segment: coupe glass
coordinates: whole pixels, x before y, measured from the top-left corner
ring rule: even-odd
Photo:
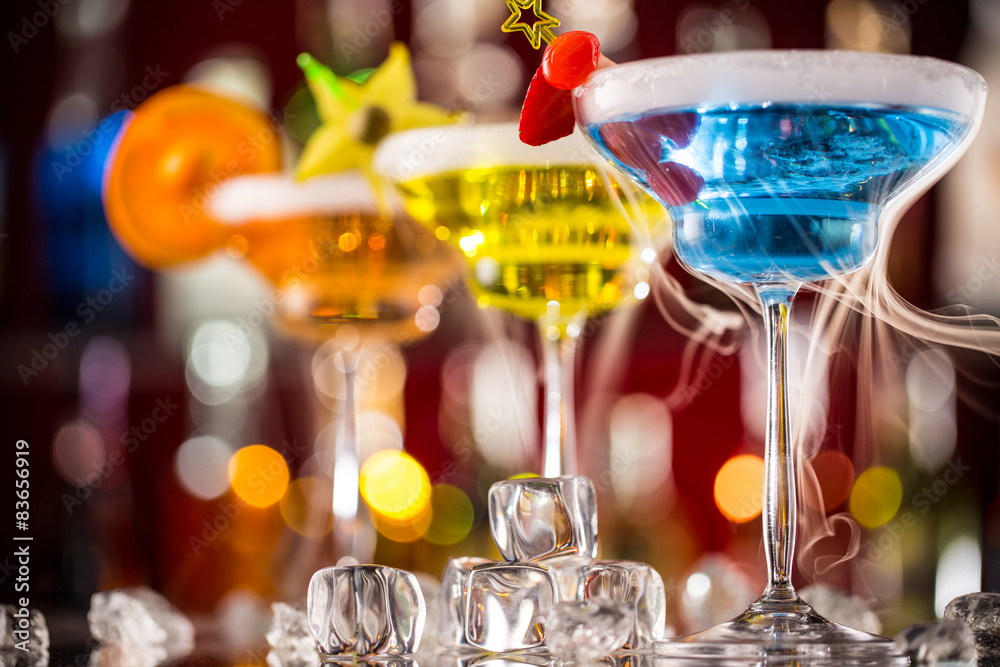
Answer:
[[[836,624],[821,617],[797,595],[791,583],[796,524],[796,453],[789,440],[785,338],[790,304],[800,285],[853,272],[871,260],[887,230],[907,206],[950,168],[972,141],[981,119],[985,100],[985,82],[976,72],[931,58],[826,51],[768,51],[672,57],[642,61],[599,70],[574,92],[577,121],[601,152],[667,206],[673,220],[673,242],[678,257],[692,272],[753,288],[761,306],[768,343],[768,382],[763,514],[763,535],[768,576],[764,593],[745,612],[727,623],[657,645],[658,654],[680,657],[821,657],[847,661],[893,658],[891,641]]]
[[[619,302],[626,286],[622,268],[649,240],[641,238],[649,215],[655,220],[665,218],[658,204],[608,166],[578,132],[540,148],[520,143],[515,122],[466,126],[449,126],[410,131],[387,137],[375,156],[375,170],[395,185],[411,215],[465,256],[471,270],[469,285],[481,305],[500,308],[538,323],[545,369],[546,392],[542,476],[548,478],[576,474],[572,389],[575,342],[585,317],[610,310]]]
[[[284,335],[319,346],[333,340],[333,364],[344,380],[343,401],[333,456],[334,480],[333,488],[334,548],[337,558],[350,557],[364,564],[372,561],[376,539],[359,499],[359,460],[356,409],[356,373],[365,361],[365,352],[381,344],[406,344],[425,336],[432,328],[421,324],[421,290],[428,286],[443,286],[457,279],[457,266],[447,248],[404,214],[396,199],[387,195],[379,196],[366,177],[357,171],[314,177],[298,184],[285,176],[266,175],[242,177],[228,182],[213,204],[235,228],[229,246],[238,245],[249,261],[275,285],[273,322]]]

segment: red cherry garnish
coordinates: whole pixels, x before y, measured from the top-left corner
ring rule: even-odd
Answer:
[[[558,89],[546,82],[541,65],[530,82],[520,115],[519,134],[522,142],[529,145],[538,146],[572,134],[575,123],[571,91]]]
[[[594,34],[584,31],[573,31],[558,35],[545,50],[542,63],[542,71],[547,82],[558,89],[571,90],[584,82],[589,74],[597,69],[600,56],[600,43]]]

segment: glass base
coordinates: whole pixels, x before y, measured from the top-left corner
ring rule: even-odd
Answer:
[[[764,659],[768,662],[807,660],[810,664],[828,662],[849,665],[885,665],[889,667],[903,667],[909,664],[909,659],[897,651],[892,640],[835,623],[824,618],[797,596],[789,601],[777,601],[761,598],[733,620],[702,631],[673,638],[656,644],[654,650],[658,656],[683,659],[751,660]]]

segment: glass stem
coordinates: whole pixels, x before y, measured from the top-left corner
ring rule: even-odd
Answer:
[[[358,354],[351,350],[340,350],[335,355],[336,364],[343,371],[345,397],[335,446],[333,499],[334,533],[335,548],[338,559],[347,556],[356,558],[361,562],[368,562],[365,554],[358,553],[362,529],[359,520],[359,458],[357,434],[355,398],[355,373],[358,362]]]
[[[577,467],[575,443],[575,419],[573,406],[575,339],[563,334],[554,339],[547,336],[547,327],[540,327],[545,378],[544,442],[542,476],[548,478],[576,474]]]
[[[764,548],[768,574],[767,586],[762,598],[771,601],[793,601],[798,599],[791,582],[794,553],[796,525],[796,472],[794,450],[789,439],[789,418],[787,388],[786,343],[789,309],[799,285],[780,285],[757,288],[762,307],[768,345],[767,358],[768,383],[767,394],[767,419],[765,437],[765,470],[762,520]]]

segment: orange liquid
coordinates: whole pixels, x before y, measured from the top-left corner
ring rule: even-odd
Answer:
[[[421,305],[417,294],[424,285],[446,282],[457,269],[446,249],[427,233],[408,220],[363,213],[346,213],[334,215],[245,224],[230,238],[227,247],[231,254],[242,254],[276,286],[275,324],[292,337],[314,340],[328,340],[340,325],[350,323],[364,327],[364,335],[395,338],[400,342],[422,335],[413,318]]]

